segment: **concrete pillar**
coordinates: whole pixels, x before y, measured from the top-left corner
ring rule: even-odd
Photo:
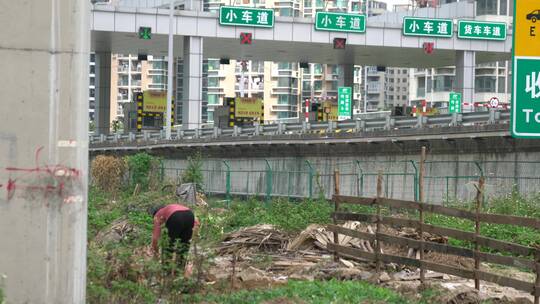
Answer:
[[[344,86],[347,87],[351,87],[352,91],[351,89],[352,95],[351,93],[352,98],[351,111],[351,118],[352,116],[352,109],[358,108],[358,106],[355,102],[354,98],[355,94],[354,87],[354,65],[352,64],[346,64],[348,65],[343,65],[344,79]]]
[[[462,93],[462,102],[470,103],[474,103],[475,87],[475,52],[471,51],[456,51],[456,72],[455,85],[456,91]]]
[[[183,68],[183,90],[182,113],[182,123],[183,129],[190,129],[199,128],[202,121],[202,82],[203,46],[203,40],[199,37],[184,37]]]
[[[5,276],[3,284],[7,303],[84,303],[86,284],[86,243],[88,139],[89,83],[90,1],[54,0],[14,1],[2,6],[0,26],[3,30],[2,45],[0,49],[1,82],[0,99],[5,107],[0,113],[0,278]]]
[[[110,130],[110,110],[111,102],[110,98],[111,94],[111,53],[95,53],[95,103],[96,101],[95,111],[96,133],[99,134],[108,134]]]

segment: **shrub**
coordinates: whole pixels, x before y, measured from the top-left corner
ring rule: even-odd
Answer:
[[[202,165],[203,167],[202,157],[200,153],[198,153],[193,156],[188,157],[188,166],[186,170],[182,176],[182,183],[195,183],[198,192],[204,192],[204,180],[202,172]]]
[[[154,187],[160,181],[158,180],[159,174],[159,166],[160,162],[158,158],[143,152],[144,153],[139,153],[126,157],[126,161],[129,169],[130,175],[130,179],[131,185],[136,186],[134,185],[139,184],[141,188],[145,190]]]
[[[106,192],[115,193],[121,189],[124,175],[126,170],[125,162],[120,158],[112,156],[98,155],[92,162],[91,167],[91,171],[92,183],[100,189]]]

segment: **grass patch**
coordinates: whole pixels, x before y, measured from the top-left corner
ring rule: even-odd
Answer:
[[[401,303],[410,303],[407,299],[403,297],[391,290],[377,286],[371,284],[363,281],[341,281],[332,280],[328,281],[315,281],[311,282],[303,281],[289,281],[285,286],[270,289],[248,290],[243,290],[228,294],[218,294],[196,295],[183,298],[186,303],[196,303],[249,304],[262,303],[274,300],[288,299],[293,302],[280,302],[276,301],[275,303],[311,303],[315,304],[332,303]]]

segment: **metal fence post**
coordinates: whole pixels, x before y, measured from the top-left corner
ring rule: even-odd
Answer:
[[[417,201],[419,200],[418,196],[419,190],[418,177],[418,168],[413,160],[409,160],[409,161],[412,165],[414,170],[415,171],[413,180],[413,184],[414,200]]]
[[[314,170],[311,163],[310,164],[309,160],[306,160],[305,162],[308,167],[309,170],[308,175],[308,184],[309,198],[312,199],[313,191],[313,174]]]
[[[427,147],[423,146],[421,152],[420,166],[419,185],[419,201],[420,205],[419,212],[419,226],[420,248],[419,247],[420,255],[420,278],[421,284],[425,284],[425,268],[423,263],[424,259],[424,214],[423,210],[424,196],[424,178],[425,170],[426,152],[426,148]]]
[[[272,194],[273,174],[272,169],[268,160],[266,159],[265,158],[266,166],[266,183],[267,181],[266,190],[266,202],[267,204],[270,202],[271,194]]]
[[[227,202],[227,204],[229,204],[231,197],[231,174],[230,165],[227,160],[226,162],[224,159],[223,164],[225,165],[226,169],[226,179],[225,184],[226,188],[225,191],[225,195]]]
[[[478,182],[477,192],[475,206],[475,229],[474,246],[474,250],[475,271],[474,273],[475,289],[480,290],[480,282],[478,278],[478,272],[480,268],[479,250],[478,237],[480,234],[480,219],[479,215],[484,193],[484,176],[481,176]]]
[[[364,177],[363,169],[361,168],[359,159],[358,161],[357,159],[355,162],[357,170],[360,172],[358,173],[357,174],[357,196],[363,196]]]
[[[340,194],[340,174],[338,170],[334,170],[334,195],[339,196]],[[334,213],[337,213],[339,210],[339,206],[340,206],[338,198],[334,198]],[[339,237],[337,232],[333,232],[333,241],[334,245],[339,245]],[[339,261],[339,256],[337,251],[334,251],[334,261],[337,262]],[[336,215],[335,217],[334,215],[333,220],[334,225],[337,225],[338,223],[336,219]]]

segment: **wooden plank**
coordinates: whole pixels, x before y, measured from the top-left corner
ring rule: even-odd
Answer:
[[[507,215],[495,214],[491,214],[481,213],[479,216],[481,221],[486,223],[499,224],[503,224],[519,226],[532,228],[540,230],[540,220],[536,219],[537,218],[522,217]]]
[[[531,260],[526,259],[517,257],[503,256],[494,254],[478,252],[476,254],[481,261],[485,262],[514,267],[519,267],[529,269],[536,267],[535,262]]]
[[[530,293],[535,292],[533,283],[519,280],[502,276],[481,271],[477,271],[449,266],[437,263],[417,260],[415,259],[399,256],[386,254],[380,254],[379,256],[382,261],[388,263],[395,263],[415,267],[419,267],[423,264],[424,268],[434,271],[469,279],[474,279],[475,275],[481,280],[490,282],[504,286],[510,287]],[[329,243],[329,250],[336,251],[352,258],[361,258],[359,259],[374,261],[376,255],[359,249]]]
[[[530,293],[534,292],[534,283],[519,280],[498,275],[481,271],[476,271],[477,277],[481,280],[491,282],[503,286],[511,287],[516,289]]]
[[[339,245],[332,243],[328,243],[328,249],[331,251],[337,252],[341,254],[346,254],[344,255],[352,256],[366,260],[373,261],[375,261],[375,254],[358,249],[346,246]]]
[[[372,223],[376,222],[376,215],[358,213],[340,212],[335,212],[331,215],[337,220],[350,221],[358,221]]]
[[[374,241],[375,239],[375,235],[369,233],[356,230],[348,229],[341,226],[333,225],[328,225],[326,230],[340,234],[356,238],[370,241]]]
[[[465,210],[456,208],[446,207],[440,205],[428,204],[424,204],[422,207],[424,211],[442,215],[455,217],[473,220],[475,219],[475,214],[472,212]]]
[[[524,256],[526,256],[534,254],[535,250],[534,248],[481,236],[478,236],[477,240],[479,245],[484,247],[488,247],[501,252],[507,252]],[[474,233],[450,228],[434,226],[435,225],[424,224],[423,227],[425,232],[446,236],[465,241],[473,242],[475,239]],[[372,223],[376,222],[376,216],[368,214],[339,212],[332,214],[339,220],[363,221],[364,222]],[[402,227],[419,228],[419,221],[410,219],[387,217],[383,217],[381,223],[386,225]]]
[[[417,210],[421,207],[424,211],[441,215],[456,217],[474,221],[476,217],[475,213],[467,210],[449,207],[433,204],[421,204],[417,202],[393,199],[385,198],[376,198],[358,197],[334,195],[332,199],[341,203],[356,204],[367,206],[373,206],[378,204],[398,209],[405,208],[403,209]],[[481,222],[495,224],[502,224],[513,225],[532,228],[540,230],[540,220],[535,218],[506,215],[496,214],[480,213],[479,218]]]
[[[366,206],[374,206],[376,203],[376,198],[372,198],[356,197],[350,196],[334,195],[332,199],[334,201],[341,203],[354,204]]]
[[[496,254],[477,252],[476,254],[481,261],[491,263],[508,266],[532,269],[536,267],[534,261],[523,258],[497,255]],[[475,258],[475,253],[473,250],[450,245],[431,242],[425,242],[425,249],[427,250],[445,254],[455,255],[467,258]],[[383,233],[381,233],[376,237],[384,243],[398,245],[417,249],[420,248],[420,241],[404,237],[395,236]],[[345,228],[340,226],[332,225],[328,225],[327,228],[330,231],[356,238],[372,241],[376,239],[375,235],[365,232]]]

